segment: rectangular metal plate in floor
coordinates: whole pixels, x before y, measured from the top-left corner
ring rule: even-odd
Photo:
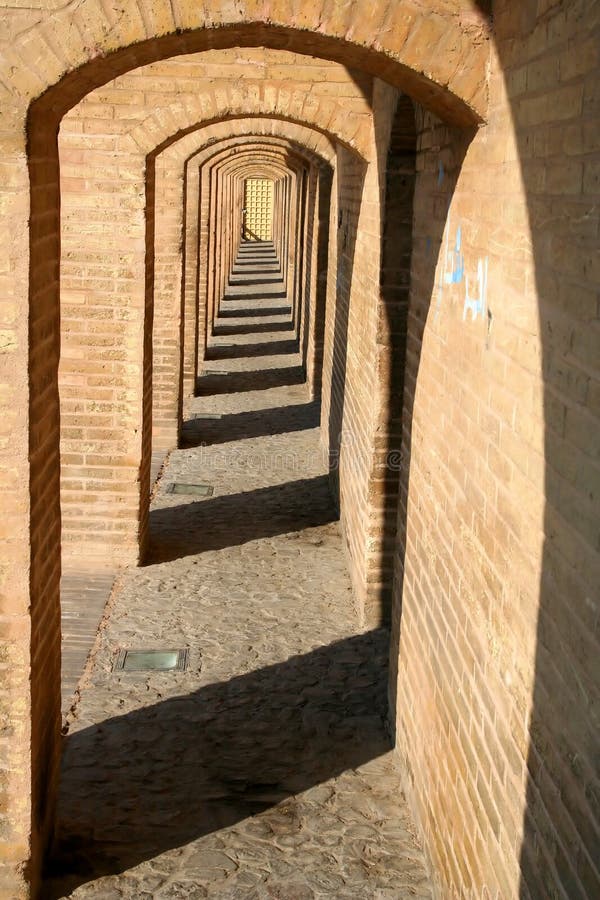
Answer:
[[[166,488],[166,493],[181,495],[194,495],[204,497],[212,497],[214,490],[213,485],[188,483],[169,483]]]
[[[113,667],[113,672],[122,671],[140,672],[145,671],[167,671],[171,670],[184,671],[187,667],[189,653],[188,649],[166,649],[144,650],[120,649]]]
[[[220,420],[223,418],[223,414],[219,413],[208,413],[199,412],[190,414],[190,419],[194,421],[205,420]]]

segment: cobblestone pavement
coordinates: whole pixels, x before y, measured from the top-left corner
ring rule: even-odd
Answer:
[[[279,900],[396,900],[431,897],[423,859],[398,782],[384,728],[387,636],[383,630],[358,633],[340,535],[327,485],[325,460],[318,448],[318,411],[299,382],[299,360],[289,345],[289,313],[263,316],[264,302],[227,300],[223,312],[243,311],[219,318],[209,370],[232,374],[204,374],[189,410],[183,448],[171,453],[152,504],[150,562],[124,574],[96,644],[93,666],[82,684],[65,743],[56,850],[44,885],[44,898],[89,898]],[[187,671],[112,672],[118,648],[189,648]],[[173,482],[206,483],[215,491],[208,499],[167,492]],[[251,329],[268,321],[278,326],[271,332]]]

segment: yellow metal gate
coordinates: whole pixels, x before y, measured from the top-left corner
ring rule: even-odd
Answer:
[[[267,241],[272,240],[273,196],[273,183],[270,179],[250,178],[245,181],[245,236],[246,240]]]

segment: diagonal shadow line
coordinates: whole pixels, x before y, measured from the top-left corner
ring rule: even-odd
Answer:
[[[267,341],[248,344],[241,343],[230,346],[208,346],[205,355],[205,360],[236,359],[277,355],[291,355],[299,352],[299,344],[297,340],[280,340],[278,341]]]
[[[278,271],[281,272],[281,268],[279,263],[275,258],[271,259],[259,259],[255,257],[249,257],[245,259],[237,259],[234,264],[232,270],[233,274],[261,274],[265,272],[269,274],[273,274]]]
[[[260,277],[256,278],[250,277],[252,273],[243,273],[237,276],[230,275],[229,280],[229,285],[236,287],[255,286],[271,284],[282,284],[283,280],[281,276],[269,277],[265,274],[257,273]]]
[[[263,290],[262,292],[250,291],[235,291],[229,286],[221,301],[232,302],[243,300],[263,300],[267,301],[272,300],[287,299],[287,291],[283,291]],[[235,285],[236,289],[242,285]]]
[[[252,252],[269,253],[275,252],[275,246],[273,240],[268,240],[258,239],[250,240],[243,238],[238,250],[238,255],[241,255]]]
[[[150,537],[145,565],[169,561],[204,552],[224,549],[251,541],[300,531],[337,521],[338,517],[332,502],[328,476],[321,475],[231,495],[220,496],[205,500],[155,508],[149,514]],[[210,464],[202,478],[210,481],[210,470],[230,471],[235,451],[228,451],[220,457],[212,450]],[[271,453],[265,463],[272,467],[279,462],[283,471],[291,471],[299,464],[295,454],[282,452],[276,461]],[[262,463],[259,457],[252,460],[257,466]],[[305,501],[310,496],[310,505]]]
[[[350,637],[260,669],[114,717],[69,735],[65,742],[57,836],[43,891],[48,900],[68,895],[77,886],[106,875],[121,873],[170,849],[177,848],[287,801],[275,814],[297,830],[305,799],[296,795],[385,754],[391,748],[384,726],[388,632],[379,629]],[[199,666],[201,648],[190,647],[191,664]]]
[[[181,447],[207,446],[245,439],[300,431],[317,428],[320,422],[320,406],[317,400],[309,403],[224,415],[218,420],[198,418],[186,421],[182,426]]]
[[[216,320],[217,322],[221,319],[254,317],[259,318],[267,318],[272,316],[291,315],[291,306],[280,306],[278,307],[257,307],[236,309],[228,308],[221,308]]]
[[[261,250],[252,248],[247,250],[240,250],[236,256],[235,263],[248,259],[254,259],[267,262],[278,261],[278,256],[274,248],[268,248]]]
[[[203,375],[198,378],[196,384],[196,396],[205,396],[266,390],[278,387],[305,383],[306,378],[303,366],[292,366],[290,367],[273,368],[238,372],[233,372],[221,375]]]
[[[238,285],[252,284],[256,282],[250,280],[255,276],[258,276],[258,284],[266,283],[264,277],[265,273],[263,269],[256,269],[244,268],[244,266],[249,266],[249,264],[243,264],[239,267],[236,265],[232,270],[231,277],[239,280],[235,281],[229,280],[228,283],[230,286],[235,284]],[[267,280],[267,283],[278,283],[282,285],[284,282],[282,270],[278,268],[270,269],[267,274],[271,276],[275,276],[275,278]]]
[[[273,322],[230,325],[219,325],[217,320],[213,329],[213,335],[218,336],[251,335],[263,333],[286,332],[295,330],[292,321],[280,322]]]

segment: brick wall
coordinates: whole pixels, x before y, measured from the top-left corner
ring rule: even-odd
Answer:
[[[322,429],[330,453],[332,486],[337,497],[348,551],[358,614],[362,623],[377,624],[388,620],[390,612],[390,578],[384,591],[383,543],[390,518],[395,521],[396,497],[382,472],[387,454],[388,386],[392,345],[382,324],[384,308],[380,294],[381,260],[373,248],[380,248],[382,236],[381,205],[390,132],[397,96],[395,90],[375,79],[372,90],[363,82],[363,92],[370,97],[373,112],[372,155],[379,160],[368,167],[344,148],[338,148],[337,181],[337,204],[331,208],[338,230],[329,247],[331,273],[328,289],[325,357],[327,374],[324,386]]]
[[[404,470],[402,474],[394,642],[399,649],[397,740],[442,897],[593,897],[600,888],[597,868],[598,820],[592,785],[592,760],[597,750],[592,710],[598,696],[597,649],[593,644],[598,576],[597,458],[592,411],[597,374],[597,227],[593,155],[597,150],[597,35],[593,50],[589,30],[596,16],[583,4],[544,4],[537,19],[533,7],[495,4],[496,48],[491,77],[489,124],[469,144],[421,110],[404,414]]]
[[[335,234],[330,245],[330,275],[328,289],[325,334],[322,422],[322,437],[329,452],[332,488],[337,499],[348,550],[358,605],[362,604],[364,597],[364,578],[363,571],[366,541],[366,482],[368,467],[368,437],[372,423],[370,405],[365,400],[364,378],[369,378],[368,373],[362,366],[362,352],[368,353],[370,340],[369,315],[373,297],[362,290],[362,266],[372,247],[367,237],[363,196],[366,190],[375,190],[373,183],[365,187],[365,163],[342,147],[338,147],[335,185],[335,201],[331,207],[331,223]]]
[[[216,152],[215,147],[242,145],[247,138],[264,137],[276,145],[293,147],[296,151],[301,147],[310,160],[332,159],[332,145],[319,133],[303,126],[274,119],[248,118],[207,126],[200,131],[196,137],[183,140],[176,144],[178,157],[200,141],[210,146],[207,150],[192,156],[186,162],[186,197],[185,298],[185,344],[183,368],[184,398],[193,392],[198,363],[198,352],[202,361],[204,355],[206,310],[204,300],[196,315],[199,299],[206,296],[207,255],[209,236],[208,219],[208,168],[202,164]],[[278,203],[275,207],[275,242],[281,255],[280,238],[278,228]],[[232,232],[239,236],[241,224],[238,211],[234,216]],[[241,199],[241,183],[235,187]],[[232,140],[226,146],[223,142],[227,137]],[[167,190],[174,190],[172,183]]]
[[[147,155],[164,141],[204,121],[209,122],[229,111],[264,112],[264,95],[269,94],[269,111],[290,117],[311,86],[312,106],[303,113],[318,122],[335,113],[336,104],[325,90],[319,98],[321,80],[334,85],[345,106],[346,140],[360,144],[368,119],[368,107],[360,88],[344,68],[334,63],[304,61],[296,95],[285,89],[292,71],[297,71],[299,57],[289,52],[249,51],[250,65],[239,61],[236,51],[212,52],[199,58],[186,56],[140,68],[89,94],[61,123],[62,248],[61,283],[63,306],[60,380],[63,428],[61,432],[63,536],[64,555],[70,560],[84,554],[108,565],[135,560],[144,541],[149,477],[151,378],[149,347],[145,352],[146,365],[139,369],[144,317],[149,316],[150,289],[144,292],[146,223],[158,230],[156,244],[163,249],[155,259],[156,301],[180,322],[178,291],[171,283],[179,278],[181,205],[160,206],[154,219],[146,208],[144,181]],[[172,397],[173,373],[178,384],[177,337],[163,331],[168,318],[156,316],[154,332],[157,349],[154,408],[156,445],[162,448],[172,444],[180,408],[177,397]],[[211,321],[215,304],[225,287],[225,269],[209,265],[208,316]],[[211,214],[212,259],[220,258],[222,234],[214,208]],[[294,246],[286,245],[285,270],[294,265]],[[217,170],[212,176],[212,197],[221,197]],[[156,177],[163,180],[160,164]]]
[[[439,3],[418,10],[411,1],[306,5],[300,13],[282,2],[270,5],[267,27],[264,5],[247,0],[243,12],[221,3],[138,6],[125,0],[120,10],[88,0],[76,9],[3,9],[1,157],[2,199],[0,372],[2,492],[7,538],[0,578],[4,679],[0,693],[5,734],[0,769],[6,807],[0,891],[25,897],[49,833],[58,753],[58,596],[60,521],[58,501],[58,289],[59,217],[56,131],[61,116],[88,93],[79,111],[62,120],[63,357],[62,361],[65,554],[72,552],[76,533],[89,548],[123,547],[132,559],[143,536],[149,447],[149,300],[153,271],[143,260],[154,239],[152,178],[145,180],[146,156],[185,127],[227,116],[265,113],[320,127],[341,140],[333,186],[324,358],[324,432],[341,461],[337,485],[355,586],[367,622],[380,616],[382,539],[391,535],[377,495],[384,405],[365,408],[366,398],[384,397],[392,352],[380,299],[381,204],[387,156],[385,112],[371,119],[376,97],[359,87],[348,104],[331,81],[332,60],[387,80],[417,103],[417,157],[404,399],[393,648],[397,743],[442,896],[596,896],[600,887],[593,857],[599,841],[594,775],[597,691],[598,277],[598,6],[578,0],[494,4],[494,48],[490,66],[485,3]],[[188,92],[162,104],[173,83],[162,67],[154,87],[124,73],[166,55],[258,42],[328,58],[319,81],[330,94],[315,101],[305,55],[275,76],[282,88],[270,92],[263,70],[232,91]],[[234,50],[223,83],[240,63]],[[457,130],[486,120],[473,136]],[[112,93],[119,77],[129,78],[125,91]],[[179,58],[181,79],[190,59]]]

